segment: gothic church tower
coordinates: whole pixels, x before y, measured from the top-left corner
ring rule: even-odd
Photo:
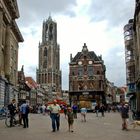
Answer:
[[[39,67],[37,70],[37,83],[41,85],[48,93],[49,100],[56,97],[59,93],[60,96],[61,92],[61,79],[60,62],[60,55],[59,50],[60,52],[59,46],[57,43],[57,23],[52,20],[51,16],[49,16],[49,18],[45,21],[43,22],[42,37],[42,41],[43,42],[39,43]]]

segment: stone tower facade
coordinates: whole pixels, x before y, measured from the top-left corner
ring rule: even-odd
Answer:
[[[56,97],[56,96],[61,94],[61,79],[60,62],[60,49],[58,44],[57,43],[57,24],[55,21],[54,22],[50,16],[49,17],[46,21],[43,22],[42,35],[42,41],[43,42],[39,43],[39,67],[37,70],[37,82],[41,87],[45,88],[46,92],[48,92],[48,99],[51,100],[51,99]]]
[[[18,54],[19,42],[23,42],[23,38],[21,33],[15,20],[19,18],[19,12],[18,7],[17,0],[0,0],[0,106],[2,106],[7,105],[10,101],[10,100],[14,98],[16,99],[18,94],[17,86],[18,70]]]

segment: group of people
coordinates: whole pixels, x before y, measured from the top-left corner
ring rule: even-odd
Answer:
[[[97,116],[98,118],[98,113],[101,112],[102,117],[104,117],[105,107],[103,104],[99,105],[101,104],[97,104],[95,107],[96,118]]]
[[[29,111],[30,110],[29,106],[26,102],[26,100],[24,100],[20,106],[16,107],[16,101],[14,98],[12,101],[8,106],[8,108],[10,116],[10,127],[13,127],[14,125],[13,120],[16,114],[20,115],[19,116],[19,124],[22,125],[22,120],[23,122],[23,128],[28,128],[29,126],[29,121],[28,117]]]
[[[14,126],[13,121],[15,114],[18,113],[19,115],[19,124],[22,124],[22,120],[23,122],[23,128],[28,128],[29,126],[29,122],[28,115],[30,111],[29,105],[25,102],[27,101],[25,99],[22,104],[17,108],[16,105],[16,101],[14,98],[11,103],[8,106],[8,108],[10,116],[10,127],[12,127]],[[59,131],[60,123],[60,115],[61,107],[57,104],[57,100],[54,100],[52,104],[47,107],[47,110],[49,110],[49,114],[52,122],[52,132]],[[73,127],[74,119],[78,118],[77,117],[77,111],[78,109],[76,105],[71,106],[66,106],[63,108],[65,116],[66,120],[67,118],[68,126],[68,130],[71,132],[73,132]],[[120,112],[122,120],[122,130],[128,130],[128,125],[127,120],[129,117],[129,113],[128,115],[129,109],[129,105],[124,102],[122,102],[120,108]],[[87,109],[84,107],[80,109],[81,115],[81,120],[82,122],[86,122],[86,119]],[[101,106],[97,105],[95,108],[96,115],[98,116],[99,109],[101,112],[102,116],[104,116],[104,107],[102,104]]]
[[[120,105],[119,110],[122,120],[122,130],[128,130],[128,125],[129,111],[129,107],[128,103],[125,103],[125,101],[122,101]],[[98,113],[101,112],[102,117],[104,117],[105,107],[102,103],[100,106],[98,103],[95,107],[96,116],[98,117]]]
[[[59,114],[61,109],[59,105],[57,104],[56,100],[54,100],[54,104],[49,108],[50,112],[50,115],[52,120],[52,124],[53,132],[55,132],[57,126],[57,130],[59,130],[60,122],[60,114]],[[74,119],[77,118],[77,106],[75,105],[71,106],[73,107],[68,106],[66,107],[65,105],[64,110],[65,117],[68,121],[68,127],[69,131],[73,132],[73,127]],[[129,117],[129,105],[124,102],[122,102],[120,106],[120,107],[119,111],[122,119],[122,130],[128,130],[128,121],[127,121]],[[102,103],[100,106],[98,104],[95,108],[96,115],[98,116],[98,112],[100,111],[103,118],[104,116],[105,107]],[[86,122],[86,119],[87,109],[84,107],[80,109],[81,116],[81,120],[82,122]],[[55,124],[55,120],[56,122],[56,127]]]
[[[49,105],[47,109],[49,110],[50,117],[52,122],[52,132],[55,132],[56,130],[59,131],[60,123],[60,115],[61,107],[58,105],[56,99],[55,101],[54,99],[53,104]],[[66,106],[68,107],[64,108],[64,114],[66,115],[65,118],[67,119],[68,123],[68,128],[70,132],[73,132],[74,115],[74,114],[71,107],[70,106]]]
[[[47,110],[49,110],[50,117],[52,122],[52,132],[55,132],[56,130],[59,131],[60,123],[60,115],[61,107],[58,105],[56,99],[55,101],[54,99],[53,104],[49,105],[47,108]],[[77,112],[78,108],[76,104],[75,103],[72,107],[69,105],[65,106],[62,108],[64,112],[65,117],[67,120],[68,124],[68,128],[69,132],[74,132],[73,127],[74,119],[78,118],[77,117]],[[81,111],[81,120],[82,122],[86,122],[86,116],[87,110],[84,106],[80,111]]]

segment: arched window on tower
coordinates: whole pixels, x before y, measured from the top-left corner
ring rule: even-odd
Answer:
[[[44,56],[47,56],[47,48],[45,48],[44,51]]]
[[[53,31],[52,33],[53,29],[53,24],[50,24],[49,31],[49,40],[52,40],[53,36]]]
[[[48,25],[46,23],[45,30],[45,37],[48,42]]]

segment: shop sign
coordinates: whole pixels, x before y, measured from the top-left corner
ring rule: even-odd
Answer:
[[[84,92],[81,94],[85,95],[89,95],[89,92]]]

